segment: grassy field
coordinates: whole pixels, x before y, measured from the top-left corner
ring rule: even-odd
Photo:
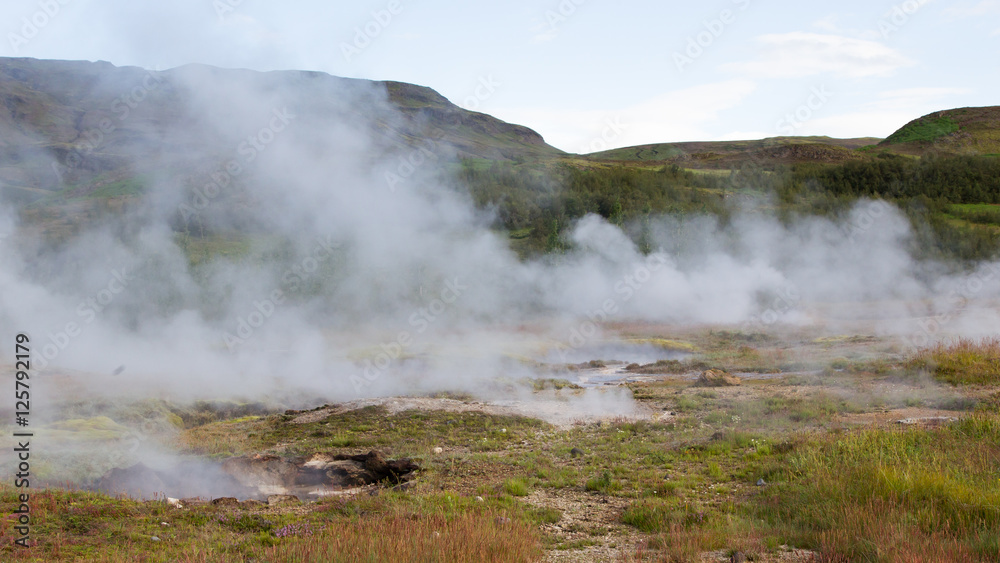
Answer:
[[[696,352],[689,360],[646,366],[647,378],[629,384],[643,416],[582,421],[560,426],[521,416],[428,409],[391,412],[379,405],[308,417],[220,403],[215,418],[206,402],[185,411],[143,406],[148,415],[170,417],[174,426],[184,427],[172,444],[183,452],[211,459],[261,452],[290,456],[317,451],[361,453],[376,449],[392,457],[414,457],[422,468],[405,491],[373,488],[319,502],[280,506],[193,505],[180,510],[160,499],[144,502],[50,488],[32,495],[32,548],[14,547],[13,515],[19,503],[9,483],[0,487],[0,509],[9,516],[0,533],[0,559],[7,561],[683,561],[726,561],[738,552],[753,561],[997,561],[1000,553],[1000,353],[997,340],[963,340],[903,356],[881,339],[863,335],[822,337],[712,331],[666,334],[649,332],[631,337],[667,338]],[[708,366],[745,375],[741,386],[709,388],[696,385],[691,374]],[[559,390],[569,399],[580,389]]]
[[[1000,227],[1000,205],[988,204],[955,204],[948,207],[948,214],[968,222],[980,225],[987,225],[993,227]]]

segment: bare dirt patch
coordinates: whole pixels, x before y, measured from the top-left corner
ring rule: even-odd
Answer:
[[[524,499],[530,505],[541,508],[553,508],[563,513],[559,521],[553,524],[543,524],[541,528],[554,544],[542,561],[549,562],[602,562],[619,561],[629,553],[634,552],[642,537],[636,530],[621,523],[621,515],[629,503],[627,499],[610,496],[592,494],[574,490],[536,490]]]

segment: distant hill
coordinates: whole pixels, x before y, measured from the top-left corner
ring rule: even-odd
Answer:
[[[252,101],[239,98],[241,84],[264,94],[274,108],[291,107],[297,119],[335,132],[347,121],[368,129],[383,150],[409,151],[418,145],[464,157],[498,160],[563,155],[562,151],[546,144],[538,132],[458,107],[430,88],[398,82],[379,82],[341,78],[317,72],[285,71],[267,73],[192,65],[159,72],[101,62],[55,61],[0,57],[0,186],[5,196],[26,202],[67,188],[70,196],[99,195],[130,195],[143,175],[154,174],[182,180],[185,175],[207,174],[223,159],[232,158],[250,126],[228,115],[229,107],[245,109]],[[261,124],[268,123],[271,105],[261,110]],[[218,127],[201,127],[219,120]]]
[[[880,143],[880,148],[903,154],[920,155],[930,152],[949,154],[976,155],[1000,155],[1000,105],[986,107],[969,107],[941,111],[926,115],[908,123]]]
[[[777,137],[760,140],[738,141],[661,143],[616,149],[590,154],[588,158],[629,162],[670,163],[689,168],[725,169],[738,168],[748,161],[755,161],[764,166],[805,162],[835,164],[866,158],[855,149],[879,143],[879,138],[836,139],[822,136],[808,137]]]

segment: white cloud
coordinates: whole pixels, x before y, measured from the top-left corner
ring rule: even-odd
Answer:
[[[542,43],[551,41],[558,37],[558,28],[554,23],[543,21],[545,19],[536,17],[531,19],[529,26],[530,31],[532,34],[531,43]]]
[[[995,12],[1000,12],[1000,0],[983,0],[971,6],[967,5],[951,6],[946,11],[947,14],[959,17],[975,17],[984,15]]]
[[[821,118],[815,118],[803,123],[801,128],[794,133],[799,136],[822,135],[839,138],[876,137],[887,137],[905,124],[919,116],[905,111],[858,111]]]
[[[551,41],[555,39],[558,35],[557,30],[551,29],[544,32],[538,33],[532,37],[532,43],[542,43]]]
[[[761,46],[758,58],[752,61],[727,64],[724,68],[760,77],[801,77],[827,73],[831,73],[853,78],[873,76],[885,76],[902,67],[911,66],[916,63],[896,50],[877,42],[835,35],[798,32],[764,35],[757,38]]]
[[[881,92],[878,100],[868,103],[865,107],[873,107],[877,109],[905,109],[926,107],[933,104],[946,97],[971,93],[970,90],[961,88],[929,87],[900,89]]]
[[[628,107],[602,110],[593,110],[493,108],[489,113],[510,122],[524,124],[539,132],[549,144],[572,153],[586,153],[609,149],[643,144],[711,139],[716,137],[707,130],[718,122],[720,112],[739,106],[747,96],[756,89],[756,84],[748,80],[738,79],[673,91]]]
[[[840,15],[832,14],[824,17],[812,23],[812,26],[833,33],[837,33],[841,32],[838,22],[840,19]]]
[[[886,137],[910,121],[936,111],[954,108],[962,104],[961,100],[948,98],[971,93],[969,89],[934,87],[924,87],[882,91],[877,98],[861,106],[857,110],[843,114],[813,119],[803,124],[803,129],[795,134],[804,135],[828,135],[834,137],[852,137],[867,136]]]
[[[718,141],[739,141],[761,139],[778,136],[774,131],[733,131],[705,140]]]

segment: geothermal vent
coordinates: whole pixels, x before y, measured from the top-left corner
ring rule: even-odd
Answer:
[[[261,500],[274,495],[292,495],[301,498],[314,499],[335,493],[342,490],[380,483],[397,484],[409,481],[419,467],[409,459],[387,460],[378,452],[372,451],[367,454],[355,455],[320,453],[294,458],[284,458],[274,455],[258,454],[231,458],[219,464],[201,461],[186,462],[168,470],[154,470],[140,463],[127,469],[115,468],[104,475],[93,488],[106,493],[128,495],[143,498],[152,498],[158,495],[177,498],[198,497],[235,497],[241,499]]]

